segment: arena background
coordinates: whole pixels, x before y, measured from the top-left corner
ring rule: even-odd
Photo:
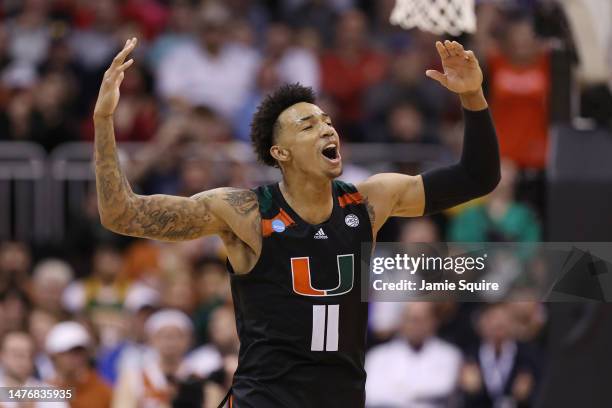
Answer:
[[[221,241],[211,238],[178,244],[129,239],[109,233],[99,223],[92,166],[93,106],[102,74],[127,37],[139,37],[134,64],[126,74],[115,122],[123,165],[135,192],[188,195],[219,186],[251,187],[278,179],[278,172],[255,163],[249,144],[249,120],[262,96],[282,83],[299,82],[316,89],[320,105],[332,116],[342,138],[346,181],[356,182],[379,170],[415,173],[455,160],[463,140],[459,99],[424,76],[425,69],[440,66],[433,44],[440,37],[417,30],[405,31],[388,23],[394,1],[324,0],[257,1],[135,0],[4,0],[0,8],[0,386],[15,386],[15,376],[76,389],[72,407],[216,406],[231,382],[238,346]],[[612,69],[612,4],[607,0],[483,0],[477,2],[478,32],[457,39],[476,52],[485,72],[486,92],[495,118],[503,157],[502,182],[491,196],[431,218],[389,221],[379,234],[379,241],[429,242],[442,241],[610,241],[612,192]],[[370,305],[368,407],[609,407],[612,331],[612,309],[600,303],[553,304],[526,302],[507,304]],[[421,340],[435,333],[443,342],[439,353],[396,355],[389,345]],[[485,367],[477,359],[480,345],[496,342],[510,346],[507,365]],[[410,363],[404,367],[380,366],[386,357]],[[390,389],[398,396],[394,404],[376,398]]]

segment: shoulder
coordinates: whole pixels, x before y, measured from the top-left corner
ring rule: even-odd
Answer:
[[[393,360],[397,358],[399,353],[407,347],[404,341],[400,339],[396,338],[391,340],[373,347],[367,354],[367,359],[371,361],[380,362],[389,359]]]
[[[430,343],[436,355],[442,356],[443,358],[448,359],[460,360],[462,358],[462,354],[459,348],[451,343],[438,337],[433,337],[435,338],[430,339]]]

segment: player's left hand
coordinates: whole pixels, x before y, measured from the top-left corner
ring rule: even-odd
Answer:
[[[479,91],[483,81],[483,75],[477,59],[472,51],[466,51],[460,43],[446,40],[444,44],[438,40],[436,43],[436,48],[441,58],[444,73],[434,70],[427,70],[425,75],[435,80],[451,91],[460,94],[464,94]]]

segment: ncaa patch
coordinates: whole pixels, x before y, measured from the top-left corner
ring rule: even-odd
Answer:
[[[286,227],[283,221],[278,219],[272,221],[271,225],[273,230],[276,232],[283,232],[286,228]]]
[[[345,224],[351,227],[357,227],[359,224],[359,218],[354,214],[350,214],[345,217]]]

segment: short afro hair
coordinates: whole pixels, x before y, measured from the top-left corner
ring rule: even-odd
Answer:
[[[278,166],[277,161],[270,155],[270,149],[274,143],[274,135],[277,124],[277,120],[281,113],[292,105],[302,102],[311,103],[315,103],[315,94],[312,88],[303,86],[298,83],[283,85],[273,92],[267,95],[259,105],[251,123],[251,139],[253,147],[259,161],[270,166]]]

